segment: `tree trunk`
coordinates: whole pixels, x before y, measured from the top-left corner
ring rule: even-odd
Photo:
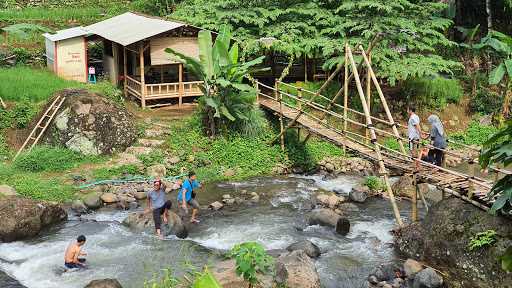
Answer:
[[[486,0],[486,4],[487,20],[487,25],[488,31],[492,30],[492,24],[493,20],[492,17],[492,13],[491,0]]]

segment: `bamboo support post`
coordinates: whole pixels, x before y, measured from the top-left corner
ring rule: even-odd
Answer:
[[[475,177],[475,161],[472,157],[468,162],[469,166],[469,173],[470,179],[474,179]],[[472,199],[475,191],[475,183],[474,185],[473,181],[468,181],[468,198],[471,199]]]
[[[345,86],[340,88],[336,95],[332,98],[326,107],[326,110],[330,110],[337,100],[343,93],[344,95],[344,90]],[[377,34],[370,43],[368,48],[367,53],[371,53],[372,49],[373,49],[380,39],[381,34]],[[348,77],[348,84],[354,78],[354,74],[352,72]],[[310,136],[312,136],[310,132],[305,138],[304,143],[308,141]],[[362,67],[364,63],[362,60],[358,65],[358,69]],[[326,116],[325,112],[320,116],[321,121]],[[320,90],[316,93],[320,94]],[[338,66],[340,68],[341,66],[342,65]]]
[[[146,102],[145,97],[146,93],[144,69],[144,47],[143,42],[140,42],[139,57],[140,64],[140,68],[141,88],[141,107],[144,109],[146,106]]]
[[[279,109],[280,113],[279,117],[280,121],[280,143],[281,149],[284,153],[285,148],[284,141],[284,131],[285,133],[284,126],[283,111],[282,97],[282,93],[280,93],[279,88],[279,81],[276,81],[275,85],[276,97],[278,98],[279,104]]]
[[[414,193],[413,193],[411,201],[412,201],[412,208],[411,219],[413,222],[417,222],[418,218],[418,207],[417,203],[419,191],[418,183],[417,178],[417,173],[413,173],[413,183],[415,187]]]
[[[126,97],[128,96],[127,89],[127,52],[128,50],[123,45],[123,84],[124,96]]]
[[[367,105],[370,112],[371,115],[371,81],[370,68],[369,68],[371,64],[371,53],[368,53],[368,63],[366,79],[365,81],[366,87]],[[367,128],[365,131],[365,135],[367,139],[369,136],[369,132]]]
[[[178,86],[179,92],[179,106],[182,106],[183,96],[184,92],[183,81],[183,64],[181,63],[178,64],[179,70],[179,88]]]
[[[396,203],[394,195],[390,184],[389,179],[385,165],[381,154],[380,147],[377,142],[376,134],[373,126],[372,121],[363,90],[357,69],[359,69],[355,63],[351,50],[349,46],[347,46],[347,53],[349,58],[357,88],[363,108],[366,120],[367,125],[370,130],[371,141],[374,145],[375,152],[376,152],[380,170],[383,177],[393,210],[397,223],[402,228],[403,224],[398,207]]]
[[[344,64],[345,68],[344,73],[344,85],[343,89],[344,93],[344,97],[343,116],[343,132],[346,133],[347,129],[348,108],[348,88],[349,80],[348,75],[349,71],[348,62],[348,57],[347,50],[348,44],[345,44],[345,51]],[[343,151],[345,155],[346,153],[346,145],[343,145]]]
[[[369,74],[372,79],[377,92],[389,122],[392,123],[392,127],[393,133],[397,138],[401,152],[404,154],[407,154],[403,142],[401,138],[395,122],[383,93],[377,78],[371,66],[370,60],[368,58],[362,46],[360,46],[360,50],[364,61],[367,65]]]
[[[6,109],[7,107],[2,98],[0,96],[0,103],[3,108]]]

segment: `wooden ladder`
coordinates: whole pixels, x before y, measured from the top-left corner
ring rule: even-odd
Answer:
[[[61,106],[65,99],[66,98],[59,95],[55,99],[51,104],[37,123],[23,144],[15,155],[14,159],[16,159],[23,150],[28,146],[29,151],[36,145],[42,136],[53,119],[55,115]]]

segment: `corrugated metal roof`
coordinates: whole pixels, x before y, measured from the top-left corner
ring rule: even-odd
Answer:
[[[75,27],[63,30],[58,31],[54,34],[47,33],[43,34],[44,37],[54,42],[77,37],[83,36],[88,34],[88,33],[84,28],[80,26],[81,27]]]
[[[160,19],[147,17],[128,12],[86,27],[85,28],[89,33],[98,35],[104,38],[122,45],[127,46],[131,44],[158,34],[172,30],[186,25],[182,23],[168,21]]]

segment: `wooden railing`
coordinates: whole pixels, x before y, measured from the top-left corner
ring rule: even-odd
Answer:
[[[193,81],[191,82],[185,82],[184,85],[184,96],[199,96],[203,95],[203,92],[201,91],[200,86],[203,82],[204,81]]]
[[[135,97],[139,99],[143,98],[142,97],[141,84],[142,83],[128,76],[126,76],[126,92],[131,94]]]
[[[194,81],[192,82],[183,82],[181,92],[180,94],[180,83],[170,83],[148,84],[146,86],[146,100],[162,99],[169,98],[183,97],[194,96],[199,96],[203,94],[199,86],[203,81]]]

